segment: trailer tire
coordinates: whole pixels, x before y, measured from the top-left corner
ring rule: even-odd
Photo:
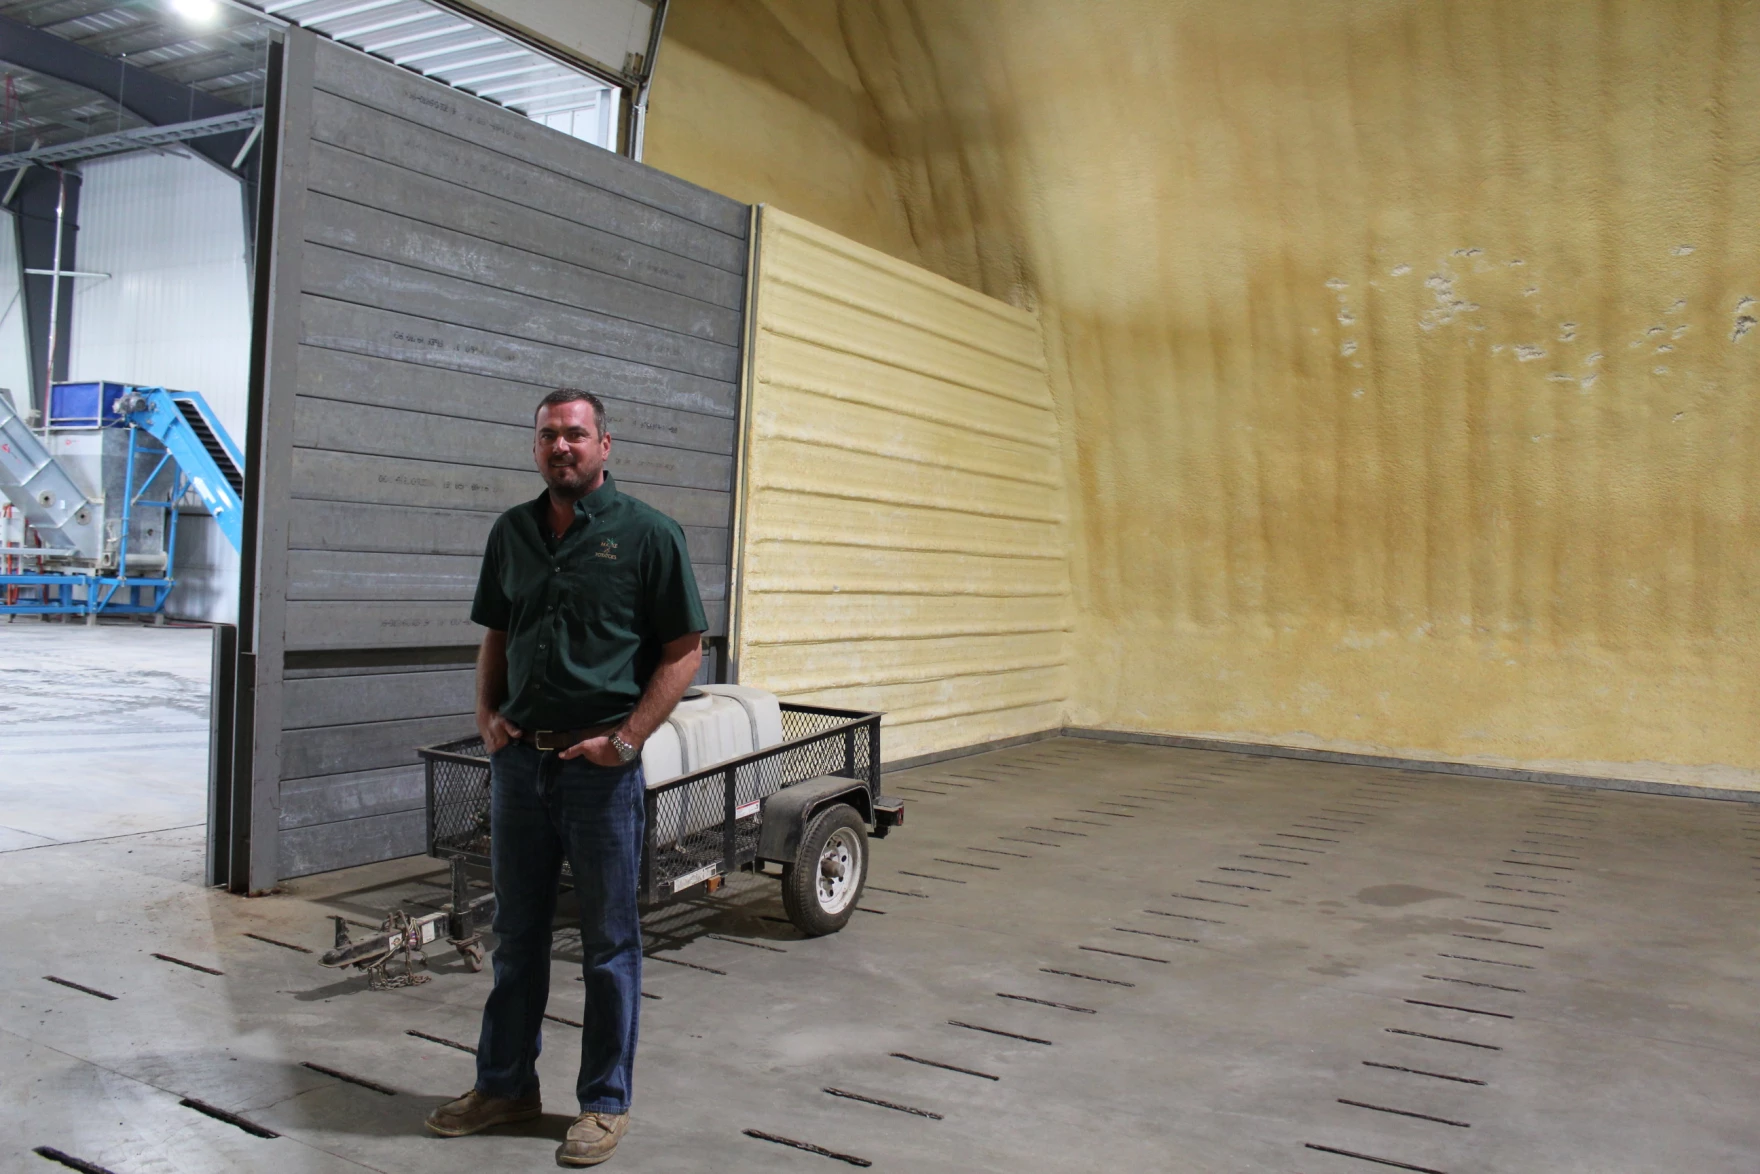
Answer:
[[[849,804],[834,803],[812,816],[802,834],[793,864],[785,864],[781,881],[784,907],[790,921],[804,934],[812,938],[841,931],[852,916],[865,884],[868,856],[866,825],[860,814]]]

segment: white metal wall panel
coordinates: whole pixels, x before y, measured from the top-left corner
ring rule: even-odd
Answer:
[[[252,626],[256,664],[254,780],[274,806],[275,851],[252,836],[252,884],[422,850],[423,792],[415,748],[471,729],[471,658],[481,633],[467,617],[483,542],[496,514],[540,491],[529,450],[533,406],[550,387],[583,386],[606,398],[618,484],[683,524],[714,635],[725,634],[731,501],[749,208],[344,48],[290,35],[268,334]]]
[[[16,224],[11,213],[0,210],[0,387],[8,390],[18,411],[26,412],[31,404],[29,389],[31,380]]]
[[[245,217],[240,182],[202,159],[182,153],[137,152],[83,163],[79,268],[109,276],[76,281],[71,316],[70,379],[106,380],[198,391],[206,398],[231,436],[243,437],[247,412],[251,317]],[[236,617],[239,559],[210,517],[186,514],[179,521],[177,588],[169,603],[173,615],[230,623]]]

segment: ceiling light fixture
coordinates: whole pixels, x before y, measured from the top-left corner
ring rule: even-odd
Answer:
[[[220,6],[217,0],[169,0],[172,10],[189,22],[203,25],[213,23],[219,16]]]

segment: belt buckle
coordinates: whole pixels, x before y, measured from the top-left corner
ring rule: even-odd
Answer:
[[[566,742],[553,744],[549,740],[551,736],[564,733],[564,731],[546,730],[534,730],[533,735],[533,746],[541,752],[558,750],[566,748]]]

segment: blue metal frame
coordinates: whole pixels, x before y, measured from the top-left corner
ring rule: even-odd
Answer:
[[[191,478],[174,464],[173,490],[167,500],[148,499],[145,495],[173,455],[162,443],[149,450],[140,446],[140,428],[132,422],[118,425],[130,429],[116,576],[52,572],[0,574],[0,589],[36,589],[35,602],[0,600],[0,615],[28,614],[99,615],[154,615],[162,612],[175,585],[175,555],[178,512],[175,504],[190,488]],[[128,574],[128,546],[133,513],[136,506],[162,507],[167,510],[165,545],[166,563],[162,576],[131,578]],[[136,492],[134,474],[138,454],[152,455],[156,450],[159,458]],[[29,559],[29,548],[6,548],[4,555]]]

